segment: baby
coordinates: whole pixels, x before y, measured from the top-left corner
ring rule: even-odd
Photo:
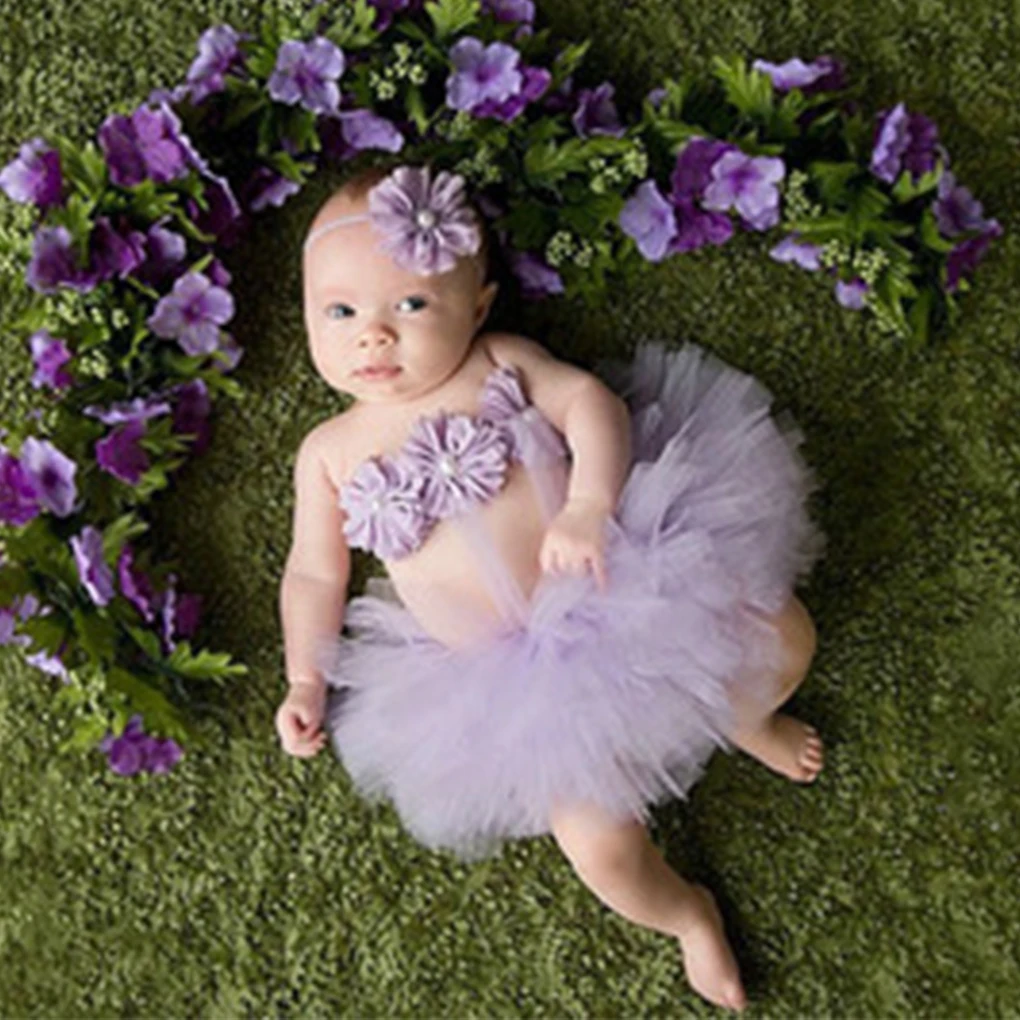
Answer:
[[[318,212],[304,248],[304,311],[313,363],[330,386],[355,398],[349,409],[312,429],[296,454],[294,534],[279,597],[289,690],[275,718],[283,749],[299,758],[315,755],[328,739],[365,798],[392,800],[405,825],[422,843],[477,860],[510,838],[551,833],[580,878],[604,903],[631,921],[678,938],[690,985],[713,1003],[742,1010],[746,995],[711,892],[673,873],[648,837],[648,805],[687,793],[714,748],[736,746],[796,782],[812,782],[822,767],[822,743],[814,729],[776,710],[802,682],[815,650],[814,627],[792,588],[821,552],[823,540],[803,509],[814,482],[796,451],[800,433],[769,419],[767,390],[692,344],[677,352],[646,344],[630,366],[614,366],[615,385],[555,358],[530,339],[482,330],[498,286],[488,279],[488,237],[457,176],[406,165],[391,173],[375,168],[350,179]],[[373,551],[385,564],[389,581],[371,580],[370,593],[347,601],[351,547]]]

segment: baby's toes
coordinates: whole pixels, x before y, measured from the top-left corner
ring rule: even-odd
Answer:
[[[821,740],[816,735],[809,738],[799,758],[799,763],[802,775],[806,781],[810,781],[817,777],[824,764],[824,748]]]

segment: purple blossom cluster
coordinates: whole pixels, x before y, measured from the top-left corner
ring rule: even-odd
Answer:
[[[162,739],[143,733],[141,715],[135,715],[128,721],[122,734],[116,737],[109,731],[100,743],[98,748],[105,753],[111,770],[122,776],[131,776],[141,772],[157,774],[166,773],[176,765],[183,753],[181,747],[171,738]]]
[[[708,244],[721,245],[731,238],[734,228],[729,213],[736,212],[747,229],[763,231],[775,225],[779,218],[779,183],[785,175],[785,166],[779,158],[747,156],[734,144],[696,136],[690,140],[678,155],[671,177],[671,189],[668,198],[662,195],[654,179],[643,181],[622,209],[619,219],[621,229],[634,240],[641,254],[650,261],[657,262],[670,255],[695,250]]]

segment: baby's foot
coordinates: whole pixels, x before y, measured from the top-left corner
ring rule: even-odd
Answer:
[[[790,716],[776,712],[771,715],[756,731],[742,733],[735,741],[738,747],[773,770],[797,782],[804,783],[813,782],[823,767],[823,743],[816,729]]]
[[[691,901],[677,934],[681,946],[685,970],[690,985],[696,992],[715,1005],[740,1011],[746,1007],[746,995],[740,978],[739,969],[726,938],[721,917],[711,892],[701,885],[693,884]]]

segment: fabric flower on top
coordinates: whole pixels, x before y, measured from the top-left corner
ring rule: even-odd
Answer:
[[[438,518],[462,511],[468,507],[486,501],[498,492],[504,484],[509,447],[502,429],[492,423],[463,414],[441,415],[419,419],[412,429],[403,453],[422,480],[422,501],[426,514]]]
[[[394,458],[385,456],[368,458],[357,468],[349,482],[340,489],[339,502],[347,516],[343,526],[344,533],[352,546],[371,550],[383,559],[398,558],[411,552],[420,544],[433,522],[423,512],[420,499],[421,481],[402,456]]]
[[[440,170],[433,182],[428,167],[401,166],[370,190],[368,200],[370,214],[373,224],[382,237],[381,247],[398,266],[420,275],[443,273],[455,267],[458,256],[475,255],[481,246],[481,233],[474,214],[466,202],[464,177]]]

